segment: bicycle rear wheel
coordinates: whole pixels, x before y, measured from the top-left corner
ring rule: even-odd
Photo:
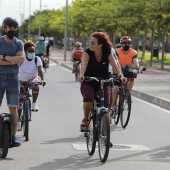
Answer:
[[[9,126],[5,123],[3,135],[3,143],[1,148],[0,149],[0,158],[6,158],[6,157],[8,153],[9,144],[10,140],[10,131]]]
[[[92,116],[92,112],[90,115],[90,119],[88,125],[88,133],[87,131],[85,135],[86,137],[87,150],[89,155],[93,155],[95,151],[96,145],[96,140],[95,125],[95,120],[93,114]]]
[[[120,116],[121,122],[121,126],[124,128],[127,126],[130,118],[131,110],[131,95],[128,89],[127,91],[126,89],[125,96],[123,96],[122,101],[121,111]]]
[[[23,123],[23,127],[25,139],[27,142],[29,139],[29,119],[31,111],[30,101],[29,100],[25,100],[24,103],[23,114],[24,118]]]
[[[100,120],[99,125],[98,135],[99,137],[98,141],[99,155],[101,162],[105,162],[107,160],[109,152],[110,142],[110,126],[108,117],[108,113],[106,112],[107,113],[103,113],[103,115]]]

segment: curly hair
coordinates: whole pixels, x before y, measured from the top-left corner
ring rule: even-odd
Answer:
[[[113,46],[110,40],[108,35],[106,33],[102,32],[93,32],[92,35],[94,37],[98,40],[98,43],[99,45],[102,44],[102,48],[104,49],[108,49],[109,50],[112,46],[113,48]]]
[[[34,48],[35,46],[35,44],[31,41],[26,41],[24,44],[24,51],[27,51],[28,48],[33,46]]]

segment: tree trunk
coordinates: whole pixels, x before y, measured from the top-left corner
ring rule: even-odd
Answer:
[[[154,39],[154,28],[152,28],[151,31],[152,31],[151,44],[151,50],[150,63],[150,67],[152,67],[153,63],[153,55],[154,47],[153,49]]]
[[[142,45],[142,54],[141,61],[141,65],[143,65],[143,60],[145,55],[146,45],[147,31],[146,29],[145,32],[143,36]]]
[[[161,68],[163,71],[164,67],[164,60],[165,56],[164,58],[165,50],[165,44],[166,34],[166,30],[164,28],[163,33],[163,44],[162,51],[162,55]]]

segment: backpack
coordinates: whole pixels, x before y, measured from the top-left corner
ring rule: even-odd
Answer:
[[[37,65],[37,59],[38,61],[37,56],[35,56],[35,60],[34,60],[36,67]],[[20,65],[22,64],[21,62]]]

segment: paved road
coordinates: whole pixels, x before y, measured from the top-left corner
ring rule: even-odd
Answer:
[[[78,129],[83,116],[82,105],[82,97],[79,89],[81,84],[74,82],[74,76],[70,71],[52,63],[50,63],[50,68],[45,76],[47,83],[47,87],[41,87],[38,102],[40,108],[39,112],[34,112],[30,126],[30,141],[25,142],[21,132],[16,133],[22,142],[20,147],[10,149],[7,158],[4,160],[0,160],[0,170],[79,170],[83,170],[87,169],[92,170],[149,170],[168,170],[170,166],[170,143],[169,145],[170,137],[169,132],[170,126],[169,122],[170,116],[169,112],[133,97],[132,113],[129,124],[126,129],[122,129],[119,123],[117,126],[111,125],[111,140],[115,146],[110,151],[108,161],[104,164],[99,161],[98,151],[96,150],[95,154],[92,157],[88,156],[85,143],[85,139]],[[7,111],[5,99],[1,108],[1,112]]]
[[[149,67],[148,67],[146,72],[143,72],[143,74],[139,74],[137,79],[135,79],[135,84],[132,93],[132,95],[139,98],[149,102],[166,109],[170,110],[170,72],[165,71],[153,70],[149,69]],[[69,52],[68,50],[67,55],[66,61],[62,61],[64,60],[64,51],[53,47],[51,59],[56,62],[60,64],[61,66],[66,67],[66,68],[71,70],[72,68],[72,62],[70,62],[71,54],[70,50]]]

